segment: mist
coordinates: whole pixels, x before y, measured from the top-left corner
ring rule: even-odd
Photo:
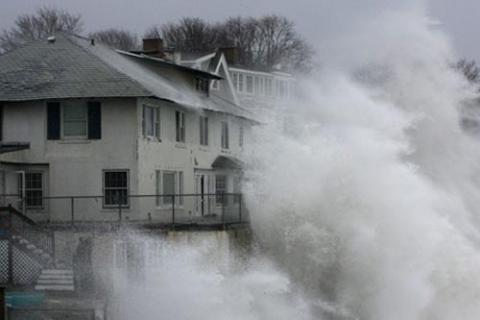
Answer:
[[[319,53],[323,68],[316,76],[298,85],[303,89],[303,97],[280,117],[282,121],[258,127],[254,135],[258,137],[250,152],[247,191],[252,218],[252,226],[266,253],[303,288],[322,305],[327,305],[357,319],[475,319],[480,311],[477,303],[480,292],[478,238],[478,224],[475,210],[478,206],[478,143],[461,128],[460,119],[463,103],[474,97],[474,90],[449,67],[457,58],[446,36],[440,32],[426,10],[426,2],[408,2],[384,5],[374,1],[357,11],[346,13],[342,27],[328,34],[320,32],[318,41],[324,50]],[[288,129],[296,134],[286,134],[284,128]]]

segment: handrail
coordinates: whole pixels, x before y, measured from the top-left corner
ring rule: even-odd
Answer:
[[[239,224],[244,224],[248,222],[248,213],[245,206],[241,204],[244,198],[241,193],[225,192],[217,193],[187,193],[165,194],[116,194],[114,199],[105,195],[86,195],[66,196],[62,195],[42,196],[42,207],[26,207],[25,199],[19,198],[19,208],[14,204],[9,204],[15,210],[15,214],[31,226],[38,225],[29,218],[38,212],[49,213],[46,223],[53,227],[55,223],[66,225],[75,226],[76,222],[81,223],[89,221],[106,221],[119,223],[119,225],[133,221],[137,223],[143,221],[147,224],[161,223],[174,228],[179,224],[191,224],[200,223],[213,225],[218,224],[228,225]],[[132,210],[139,210],[138,215],[139,219],[132,217]],[[20,208],[25,208],[26,212],[31,213],[28,218],[22,213]],[[93,216],[92,213],[97,210],[99,214]],[[41,229],[44,224],[43,222],[38,224]],[[153,199],[156,203],[150,203]],[[111,215],[117,212],[117,216]],[[49,217],[54,217],[53,221]]]
[[[54,247],[53,240],[51,232],[45,230],[34,221],[17,210],[11,206],[5,207],[0,207],[0,212],[5,211],[9,213],[9,221],[8,225],[10,230],[10,233],[14,232],[27,240],[36,246],[40,248],[49,253],[53,258],[54,252]]]
[[[10,205],[6,207],[0,207],[0,212],[6,210],[25,221],[27,223],[33,226],[38,226],[36,222],[31,219],[20,212]]]

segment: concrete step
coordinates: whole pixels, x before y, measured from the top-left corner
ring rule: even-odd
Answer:
[[[35,290],[44,291],[74,291],[74,281],[73,270],[69,269],[43,269],[39,277],[35,286]]]
[[[48,279],[52,280],[63,279],[67,279],[73,281],[73,275],[55,275],[45,274],[41,274],[38,279]]]
[[[73,285],[74,282],[73,279],[55,279],[43,278],[39,278],[37,281],[37,285],[49,285],[53,284],[58,285],[58,284],[65,285]]]
[[[42,291],[74,291],[74,286],[72,285],[62,285],[60,284],[44,285],[39,284],[35,286],[35,290]]]
[[[45,269],[40,273],[43,275],[69,275],[73,276],[73,270],[69,269]]]

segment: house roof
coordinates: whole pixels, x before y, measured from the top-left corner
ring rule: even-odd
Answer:
[[[0,142],[0,154],[3,153],[5,153],[17,151],[28,149],[30,148],[30,143],[26,142]]]
[[[43,39],[34,41],[18,49],[0,56],[0,101],[19,101],[43,99],[82,97],[114,97],[137,96],[147,96],[151,94],[137,83],[124,74],[116,70],[73,42],[69,37],[58,35],[54,44]]]
[[[176,82],[166,77],[151,65],[157,64],[165,67],[165,61],[145,56],[112,49],[99,43],[92,44],[91,40],[78,36],[61,33],[57,34],[54,42],[49,42],[45,39],[36,40],[20,48],[0,56],[0,101],[21,101],[68,98],[111,97],[154,97],[176,103],[188,108],[195,108],[211,110],[235,115],[247,118],[252,118],[249,112],[230,102],[219,99],[212,99],[204,98],[195,93],[192,87]],[[221,78],[210,73],[181,66],[182,72],[202,73],[202,77]]]
[[[212,168],[217,169],[240,169],[244,166],[242,162],[238,159],[234,157],[228,156],[218,156],[213,162],[211,166]]]

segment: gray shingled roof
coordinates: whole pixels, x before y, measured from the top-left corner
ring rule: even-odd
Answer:
[[[122,97],[147,96],[151,95],[147,90],[124,74],[119,72],[88,52],[72,42],[68,36],[57,35],[55,43],[50,43],[45,40],[34,41],[18,49],[0,56],[0,101],[17,101],[60,98],[87,97]]]
[[[73,35],[57,34],[55,42],[50,43],[45,39],[34,41],[18,49],[0,56],[0,101],[20,101],[67,98],[108,97],[155,97],[173,102],[191,108],[201,108],[251,118],[250,112],[230,102],[212,98],[202,98],[193,92],[193,88],[185,87],[166,78],[152,68],[151,64],[155,62],[138,55],[117,51],[100,44],[91,45],[90,40]]]

